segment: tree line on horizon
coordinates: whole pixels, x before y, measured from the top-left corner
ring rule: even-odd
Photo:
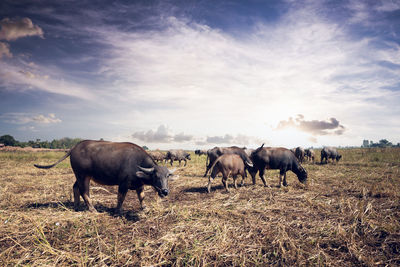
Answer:
[[[42,148],[53,149],[69,149],[84,139],[78,138],[72,138],[66,137],[59,139],[54,139],[50,142],[51,141],[43,141],[40,139],[36,139],[35,141],[31,140],[26,142],[17,141],[13,136],[7,134],[0,137],[0,144],[4,144],[5,146],[24,147]],[[373,141],[365,140],[361,146],[365,148],[369,147],[373,148],[374,147],[400,147],[400,143],[394,144],[386,139],[381,139],[379,142],[375,143]],[[144,150],[148,150],[148,146],[143,146]],[[104,139],[99,139],[102,140]]]
[[[36,139],[35,141],[31,140],[26,142],[22,142],[17,140],[12,136],[7,134],[7,135],[0,136],[0,144],[4,144],[5,146],[22,147],[44,148],[51,149],[69,149],[71,148],[78,143],[84,139],[78,138],[72,138],[66,137],[59,139],[54,139],[51,141],[43,141],[40,139]]]

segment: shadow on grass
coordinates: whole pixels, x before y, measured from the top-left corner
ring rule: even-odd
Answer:
[[[122,217],[129,221],[131,221],[135,222],[140,220],[140,218],[137,211],[124,211],[120,213],[115,212],[115,208],[111,208],[103,205],[101,204],[94,205],[94,206],[98,213],[107,213],[111,216],[116,217]],[[33,203],[23,206],[23,208],[30,209],[45,209],[49,208],[64,209],[75,211],[74,207],[74,203],[70,201],[66,201],[62,202],[55,202],[37,203]],[[76,211],[77,212],[88,211],[87,206],[81,203]]]
[[[194,187],[188,188],[184,190],[182,190],[182,192],[187,193],[208,193],[207,190],[207,186],[203,186],[199,187]],[[220,190],[224,189],[223,185],[216,185],[211,187],[211,192],[215,191],[216,190]]]

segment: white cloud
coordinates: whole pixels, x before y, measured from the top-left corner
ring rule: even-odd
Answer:
[[[3,56],[6,57],[10,58],[12,57],[12,53],[10,52],[9,45],[7,43],[1,42],[0,43],[0,60]]]
[[[0,115],[0,119],[8,123],[17,124],[26,124],[30,123],[43,124],[47,124],[58,123],[63,122],[58,118],[54,115],[56,114],[51,113],[46,116],[41,114],[36,115],[32,115],[25,113],[6,113]],[[30,129],[34,129],[33,127]]]
[[[171,130],[164,125],[160,125],[157,129],[156,131],[151,130],[145,131],[139,131],[132,134],[132,137],[137,140],[145,142],[154,143],[164,143],[179,142],[177,143],[191,141],[193,136],[189,135],[185,135],[183,132],[178,134],[173,134]]]
[[[0,31],[0,40],[14,41],[20,38],[30,36],[38,36],[42,38],[44,34],[42,29],[38,26],[33,24],[30,18],[15,19],[5,18],[0,21],[1,30]]]

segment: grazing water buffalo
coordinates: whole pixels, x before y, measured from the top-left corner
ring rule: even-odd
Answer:
[[[204,155],[208,154],[207,153],[207,151],[205,150],[201,150],[197,149],[199,150],[195,150],[195,154],[199,156]]]
[[[315,158],[315,153],[313,149],[305,149],[305,157],[306,157],[308,161],[312,161],[314,164]]]
[[[228,187],[227,180],[230,174],[234,178],[234,186],[237,190],[237,175],[242,175],[242,180],[241,184],[243,184],[245,177],[245,167],[244,163],[242,159],[239,155],[235,154],[224,154],[217,158],[212,167],[211,173],[207,187],[208,194],[210,193],[211,185],[212,180],[220,173],[222,173],[222,182],[227,192],[229,192]]]
[[[253,167],[253,164],[250,158],[246,153],[244,149],[236,146],[233,146],[229,147],[215,147],[207,151],[206,168],[206,169],[205,173],[203,177],[206,177],[208,172],[211,168],[218,157],[224,154],[235,154],[239,155],[242,159],[246,167]]]
[[[158,150],[154,151],[148,151],[147,153],[157,162],[162,162],[166,159],[166,155],[160,151]]]
[[[306,170],[302,167],[293,153],[289,150],[285,148],[281,148],[263,147],[264,143],[262,146],[258,148],[252,153],[251,158],[255,167],[248,169],[252,177],[253,184],[256,184],[255,178],[257,171],[259,171],[259,175],[265,186],[267,186],[264,176],[265,169],[279,169],[280,173],[279,188],[281,185],[283,175],[283,185],[287,187],[286,177],[286,173],[289,169],[296,174],[298,178],[301,183],[305,183],[307,179],[307,174]]]
[[[191,160],[190,154],[182,150],[169,150],[166,155],[165,161],[168,162],[166,161],[170,160],[171,167],[173,165],[173,161],[179,161],[179,167],[180,167],[182,159],[185,163],[184,166],[186,166],[187,162],[187,160]]]
[[[321,165],[325,159],[325,163],[328,163],[329,159],[336,160],[337,163],[342,157],[342,155],[341,155],[337,152],[336,148],[330,147],[324,147],[321,151]]]
[[[298,159],[300,163],[304,163],[303,162],[305,156],[305,152],[303,148],[301,147],[297,147],[295,150],[295,155],[297,159]]]
[[[71,166],[76,177],[76,181],[73,186],[74,198],[74,206],[77,211],[81,195],[90,211],[96,211],[91,202],[89,192],[90,179],[100,184],[107,185],[118,185],[118,201],[116,210],[119,214],[128,189],[136,190],[140,203],[142,209],[143,207],[144,191],[144,185],[150,185],[154,187],[160,197],[164,197],[168,195],[169,191],[168,184],[168,177],[173,173],[163,166],[158,166],[152,158],[140,147],[135,144],[129,143],[119,143],[100,141],[85,140],[76,145],[62,158],[55,163],[51,165],[44,166],[35,164],[34,167],[47,169],[53,167],[65,159],[70,156]]]

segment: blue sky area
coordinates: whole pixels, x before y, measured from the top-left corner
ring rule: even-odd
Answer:
[[[155,149],[180,148],[190,149],[232,145],[256,147],[264,143],[271,146],[304,147],[361,145],[363,139],[378,141],[384,137],[395,143],[400,141],[400,0],[362,1],[149,1],[15,1],[2,0],[0,4],[0,135],[11,134],[18,140],[50,140],[65,137],[129,141]]]

